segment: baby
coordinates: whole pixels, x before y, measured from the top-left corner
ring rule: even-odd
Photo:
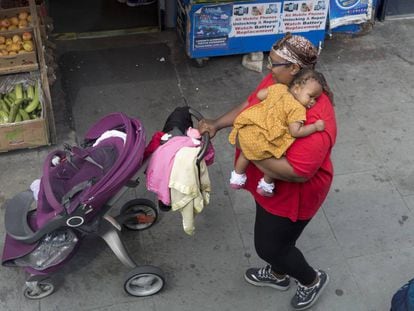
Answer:
[[[250,160],[261,160],[272,157],[281,158],[296,138],[304,137],[319,131],[323,131],[325,127],[324,120],[317,120],[315,123],[304,125],[306,118],[306,109],[312,107],[324,90],[325,80],[322,74],[311,69],[302,69],[295,77],[289,86],[277,83],[266,89],[260,90],[256,95],[261,102],[248,108],[238,115],[234,122],[229,138],[231,144],[236,144],[236,137],[242,151],[235,164],[235,169],[231,172],[230,185],[233,189],[240,189],[244,187],[247,178],[245,172]],[[269,197],[273,196],[275,186],[272,178],[265,175],[258,183],[257,192],[262,195]]]

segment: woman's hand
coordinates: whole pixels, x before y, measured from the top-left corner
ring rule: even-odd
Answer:
[[[316,131],[323,131],[325,128],[325,122],[322,120],[318,120],[314,123],[315,125]]]
[[[201,135],[202,134],[208,131],[210,138],[213,138],[216,134],[218,130],[218,128],[216,124],[217,123],[216,120],[207,119],[203,119],[199,121],[198,125],[198,129]]]

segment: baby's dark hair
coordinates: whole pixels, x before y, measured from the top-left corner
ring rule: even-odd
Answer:
[[[326,80],[323,74],[315,70],[307,68],[302,68],[296,75],[290,84],[289,87],[290,88],[296,85],[301,85],[305,84],[308,80],[312,79],[316,81],[321,85],[323,90],[327,95],[331,102],[333,106],[334,104],[334,96],[326,81]]]

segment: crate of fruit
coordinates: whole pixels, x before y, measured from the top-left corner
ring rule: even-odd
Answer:
[[[5,36],[0,34],[0,75],[12,73],[36,70],[38,67],[33,31],[16,30],[8,32]]]
[[[19,7],[13,8],[0,10],[0,35],[8,34],[7,32],[19,29],[26,31],[35,27],[31,12],[30,7]],[[44,4],[36,6],[38,23],[38,27],[42,36],[45,38],[47,38],[48,29],[52,29],[52,25],[50,23],[46,25],[47,12]]]
[[[11,9],[0,10],[0,32],[5,32],[18,29],[25,29],[29,28],[33,26],[31,22],[32,18],[29,8],[15,8]]]
[[[23,29],[32,28],[33,26],[32,18],[29,7],[21,7],[17,8],[4,9],[0,10],[0,32],[5,32],[18,29]],[[38,5],[37,10],[40,25],[43,25],[44,23],[43,9]]]
[[[49,144],[49,139],[47,122],[45,104],[45,95],[43,91],[41,80],[38,72],[31,72],[33,73],[17,74],[0,77],[0,152],[8,151],[14,149],[31,148]]]

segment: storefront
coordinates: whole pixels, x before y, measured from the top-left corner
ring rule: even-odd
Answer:
[[[383,20],[387,18],[397,18],[414,17],[414,1],[410,0],[380,0],[378,6],[377,17],[379,20]]]
[[[158,0],[142,0],[135,6],[129,6],[127,1],[109,0],[105,1],[99,0],[87,0],[89,1],[77,0],[68,1],[62,0],[47,1],[48,13],[52,18],[54,23],[54,33],[61,37],[82,36],[87,37],[100,36],[115,35],[119,32],[127,30],[131,33],[158,31],[163,26],[160,21],[159,4]]]

